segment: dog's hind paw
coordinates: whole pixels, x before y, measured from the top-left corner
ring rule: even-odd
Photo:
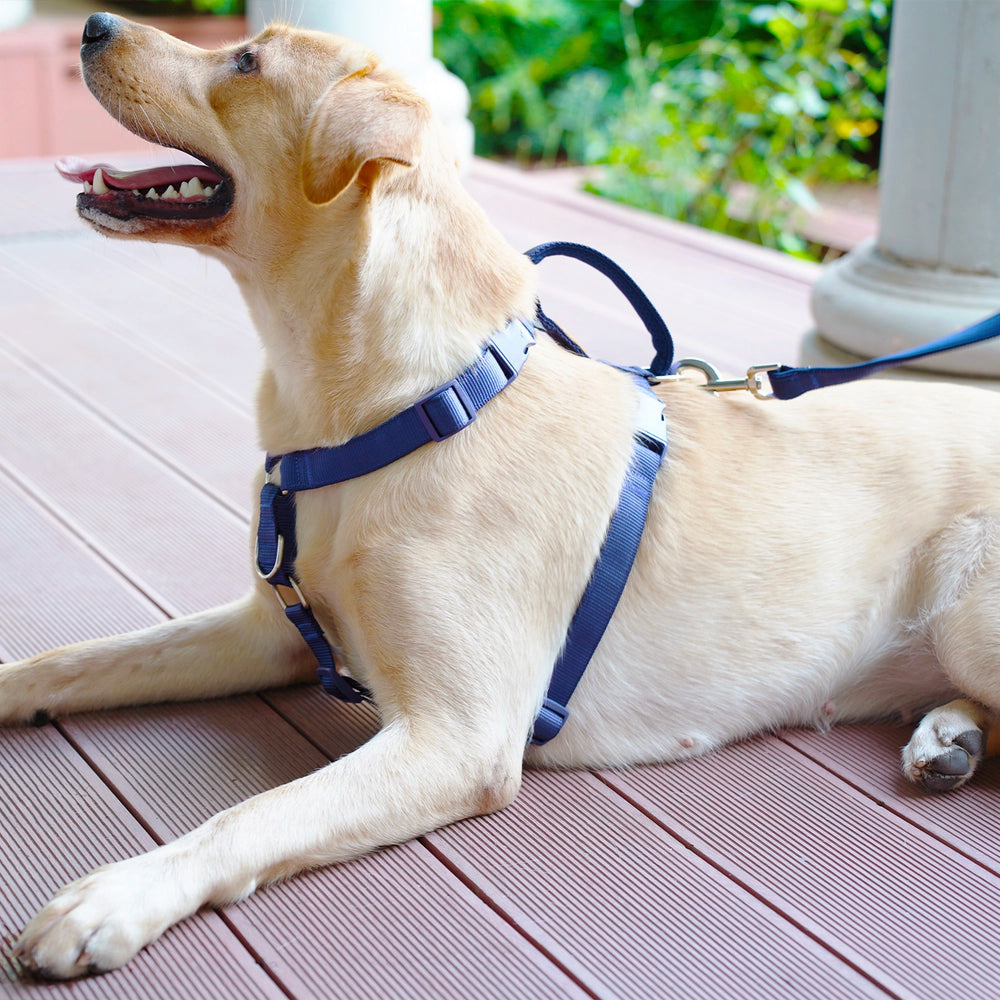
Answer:
[[[986,735],[983,729],[984,712],[977,704],[964,700],[958,700],[933,710],[926,715],[918,726],[902,754],[903,773],[910,780],[934,792],[956,789],[967,782],[982,759],[986,744]]]

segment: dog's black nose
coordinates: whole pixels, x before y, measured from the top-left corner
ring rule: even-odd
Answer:
[[[110,13],[95,13],[88,17],[84,27],[82,38],[82,46],[85,47],[98,45],[111,39],[117,31],[119,19]]]

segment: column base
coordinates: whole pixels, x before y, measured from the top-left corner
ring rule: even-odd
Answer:
[[[870,356],[862,356],[848,352],[830,343],[817,330],[812,330],[804,336],[799,349],[799,364],[812,367],[821,367],[853,364],[869,360]],[[892,378],[918,381],[943,380],[972,387],[994,390],[1000,390],[1000,378],[984,378],[964,376],[953,373],[922,371],[907,367],[902,367],[888,370],[870,378]]]
[[[819,332],[828,345],[865,359],[917,346],[967,327],[1000,308],[1000,279],[992,276],[910,266],[883,255],[873,239],[824,268],[813,290],[812,309]],[[912,368],[979,378],[1000,377],[1000,339],[935,356],[913,363]]]

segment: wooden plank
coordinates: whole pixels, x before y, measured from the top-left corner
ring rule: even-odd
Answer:
[[[606,780],[631,798],[674,835],[693,845],[702,855],[897,996],[921,1000],[929,996],[990,994],[1000,974],[1000,955],[981,944],[1000,938],[1000,917],[996,905],[1000,879],[899,818],[774,738],[759,738],[710,756],[678,764],[605,775]],[[974,936],[952,928],[954,914],[963,927],[976,927]]]
[[[1000,872],[1000,758],[988,759],[983,763],[970,783],[953,793],[933,795],[905,780],[900,772],[900,750],[909,740],[913,727],[884,723],[876,725],[837,726],[827,733],[804,730],[789,731],[783,734],[784,740],[868,795],[880,806],[889,809],[995,873]]]
[[[223,398],[242,413],[249,413],[263,353],[235,283],[220,263],[183,247],[138,243],[123,244],[98,237],[76,220],[71,234],[41,235],[0,244],[0,285],[5,299],[4,336],[23,344],[42,328],[50,334],[65,326],[65,336],[73,337],[81,321],[96,327],[111,345],[128,344],[136,351],[144,351]],[[39,317],[32,311],[41,305],[49,313]]]
[[[474,884],[598,996],[647,998],[653,996],[715,998],[722,996],[783,998],[883,996],[881,991],[692,854],[591,775],[529,772],[519,799],[503,813],[450,827],[431,836],[430,842]]]
[[[231,599],[244,592],[249,576],[246,524],[98,419],[76,401],[57,390],[0,348],[5,361],[0,368],[0,454],[10,477],[19,481],[27,492],[45,498],[45,506],[160,606],[172,613],[194,611]],[[58,462],[51,460],[52,442],[58,442]]]
[[[163,618],[162,612],[124,581],[122,576],[53,518],[10,478],[0,477],[0,508],[3,512],[3,529],[0,533],[0,564],[6,567],[6,581],[0,601],[0,661],[9,662],[70,642],[128,631],[154,624]]]
[[[226,910],[227,919],[296,997],[390,998],[449,994],[449,989],[470,989],[469,995],[501,998],[533,994],[575,997],[583,995],[572,983],[417,843],[374,854],[354,864],[315,871],[270,888]],[[105,777],[165,840],[180,834],[215,812],[324,765],[328,759],[253,696],[192,704],[160,706],[76,717],[63,724]]]
[[[152,839],[76,755],[52,725],[41,729],[0,729],[0,754],[4,778],[0,785],[0,994],[31,1000],[61,1000],[67,998],[120,998],[124,1000],[174,1000],[181,996],[200,997],[280,998],[286,995],[259,966],[254,955],[246,950],[215,913],[204,912],[166,933],[154,948],[142,953],[124,969],[66,985],[21,980],[17,964],[10,959],[8,946],[33,913],[61,886],[102,863],[122,858],[154,846]]]
[[[9,332],[0,334],[8,352],[36,376],[160,460],[245,520],[248,516],[252,472],[263,462],[249,414],[164,361],[89,321],[77,317],[67,324],[64,309],[50,300],[32,301],[30,321],[13,325]],[[34,332],[39,322],[47,327],[46,337],[38,337]],[[10,311],[17,317],[17,306]]]
[[[31,916],[59,887],[102,863],[149,849],[155,842],[52,725],[41,729],[0,729],[0,941],[9,942]],[[0,602],[0,656],[7,660],[68,641],[137,628],[162,619],[162,613],[128,585],[127,581],[41,508],[11,478],[0,479],[0,509],[4,509],[4,529],[0,534],[0,557],[16,584]],[[145,953],[124,970],[76,984],[44,985],[19,982],[13,995],[34,998],[95,997],[174,1000],[178,995],[270,997],[284,996],[216,914],[206,913],[167,934],[152,952]],[[0,996],[17,977],[5,950],[0,947]]]
[[[500,814],[463,823],[431,835],[426,840],[462,877],[597,996],[632,997],[667,996],[714,997],[728,995],[781,997],[882,996],[859,976],[653,826],[637,810],[588,775],[529,771],[516,805]],[[281,711],[332,757],[345,752],[375,729],[375,719],[355,718],[350,741],[340,733],[355,711],[314,689],[300,688],[269,694]]]

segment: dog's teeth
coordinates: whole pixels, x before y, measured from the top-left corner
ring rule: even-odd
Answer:
[[[205,193],[205,190],[199,178],[193,176],[187,183],[189,197],[203,197]]]
[[[204,196],[209,199],[214,193],[215,189],[211,186],[206,186],[204,189]]]
[[[171,184],[163,194],[161,198],[168,199],[178,199],[180,196],[177,190]]]
[[[181,198],[186,198],[191,197],[190,183],[189,181],[185,181],[180,184],[179,193]]]
[[[146,194],[147,199],[155,200],[159,200],[160,196],[157,192],[156,189],[151,187]]]
[[[141,192],[137,190],[132,190],[131,193],[133,196],[137,197],[137,198],[141,196]]]
[[[92,193],[93,189],[92,185],[86,180],[83,183],[83,190],[85,194]]]
[[[102,169],[98,168],[95,173],[93,183],[93,193],[97,195],[107,194],[109,190],[104,181]]]

